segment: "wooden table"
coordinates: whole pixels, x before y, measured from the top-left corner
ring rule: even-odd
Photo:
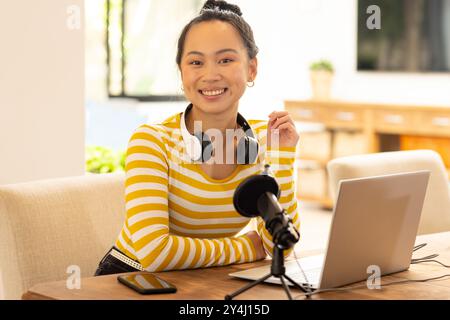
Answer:
[[[117,275],[85,278],[81,279],[81,289],[66,289],[66,281],[51,282],[36,285],[23,295],[22,299],[85,299],[89,300],[106,299],[178,299],[203,300],[216,299],[223,300],[226,295],[240,288],[249,282],[227,276],[231,272],[271,263],[268,259],[254,263],[202,269],[157,273],[160,277],[174,284],[178,289],[177,294],[141,295],[117,282]],[[382,288],[380,290],[363,288],[340,292],[327,292],[314,295],[311,299],[450,299],[450,277],[423,283],[415,283],[401,284],[383,287],[387,283],[407,279],[421,279],[450,274],[449,270],[435,263],[412,265],[407,271],[383,277],[381,282]],[[421,257],[434,253],[439,253],[438,260],[446,264],[450,264],[450,232],[417,236],[416,245],[425,242],[429,244],[415,253],[413,257]],[[286,295],[279,285],[261,284],[235,298],[238,299],[247,299],[270,300],[286,299]],[[291,289],[292,294],[299,299],[305,299],[298,290]],[[305,253],[301,254],[300,246],[297,251],[304,257]]]

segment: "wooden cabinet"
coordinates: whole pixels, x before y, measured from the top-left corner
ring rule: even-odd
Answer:
[[[332,145],[332,134],[328,131],[315,131],[311,132],[306,132],[301,134],[301,141],[298,143],[301,144],[301,148],[297,148],[297,158],[308,160],[315,160],[321,162],[326,162],[330,159],[331,155]]]
[[[348,108],[342,107],[344,108],[333,109],[329,109],[324,112],[327,116],[323,119],[327,123],[328,127],[335,128],[360,129],[362,129],[364,125],[364,110],[360,110],[356,108]]]
[[[292,116],[301,121],[319,122],[323,120],[326,113],[326,109],[322,110],[319,106],[310,106],[306,105],[299,108],[293,108],[291,111]]]
[[[450,136],[450,113],[448,112],[435,110],[428,112],[423,111],[419,113],[420,120],[420,125],[419,129],[420,133],[425,134],[441,136]]]
[[[326,165],[328,161],[336,157],[354,154],[399,150],[422,149],[432,149],[440,153],[447,167],[450,167],[450,122],[450,106],[417,106],[365,103],[329,100],[331,101],[305,100],[299,101],[289,100],[284,102],[285,108],[291,115],[295,121],[321,123],[325,130],[321,133],[307,133],[304,139],[306,151],[302,153],[302,136],[300,137],[298,155],[299,163],[315,161],[315,167],[298,165],[298,189],[297,193],[300,199],[319,201],[325,207],[332,207],[332,202],[328,194],[328,186],[322,187],[326,183]],[[313,188],[308,189],[308,185],[315,184]],[[308,180],[302,182],[300,178]]]
[[[406,132],[410,129],[413,129],[416,122],[415,120],[416,114],[407,111],[401,110],[391,110],[387,108],[382,108],[373,111],[374,124],[374,128],[377,132],[390,133],[398,133],[399,131]]]

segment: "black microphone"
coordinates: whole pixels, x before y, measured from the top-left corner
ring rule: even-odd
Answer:
[[[237,212],[246,217],[254,217],[261,216],[265,222],[266,228],[272,236],[273,242],[275,245],[284,250],[293,247],[298,241],[300,237],[298,231],[293,224],[292,221],[278,201],[281,191],[277,182],[269,173],[270,164],[266,164],[263,172],[259,175],[254,175],[247,178],[241,182],[235,191],[233,198],[233,203]]]

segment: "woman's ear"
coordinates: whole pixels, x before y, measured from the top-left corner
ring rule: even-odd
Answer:
[[[255,57],[250,60],[249,59],[248,76],[248,81],[250,82],[255,80],[257,73],[257,63],[258,65],[257,57]]]

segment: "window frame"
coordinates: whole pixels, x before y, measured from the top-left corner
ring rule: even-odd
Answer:
[[[120,45],[120,53],[121,57],[120,64],[121,64],[120,69],[121,80],[120,85],[120,94],[115,94],[111,93],[111,58],[110,35],[109,29],[110,25],[111,0],[106,0],[106,31],[105,40],[107,72],[106,82],[108,97],[113,99],[116,98],[122,98],[133,99],[142,102],[172,102],[187,101],[185,95],[130,95],[125,92],[125,88],[126,78],[125,74],[126,66],[126,58],[124,45],[126,36],[126,0],[121,0],[120,24],[121,28]]]

